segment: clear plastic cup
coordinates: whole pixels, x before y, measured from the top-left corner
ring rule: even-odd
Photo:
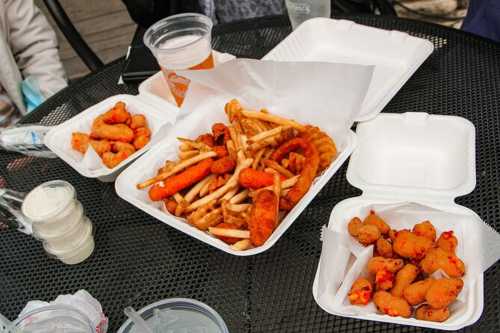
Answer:
[[[78,310],[67,305],[48,305],[50,306],[41,307],[27,313],[14,321],[7,331],[10,332],[37,333],[96,333],[96,329],[93,326],[90,319],[85,314]]]
[[[182,105],[190,80],[176,74],[175,70],[198,69],[209,69],[214,67],[214,62],[211,45],[211,31],[213,24],[209,17],[195,13],[183,13],[185,14],[174,15],[161,20],[150,27],[146,32],[144,36],[144,43],[151,51],[157,60],[163,72],[165,79],[178,106]]]
[[[182,298],[172,298],[163,300],[149,305],[138,311],[141,317],[145,320],[147,325],[154,331],[169,332],[187,332],[220,333],[230,333],[221,316],[213,309],[204,303],[192,299]],[[134,324],[129,318],[118,331],[118,333],[140,333],[135,330]]]

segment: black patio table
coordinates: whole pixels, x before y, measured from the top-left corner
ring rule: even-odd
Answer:
[[[58,295],[85,289],[100,301],[110,320],[109,332],[115,332],[125,320],[123,308],[130,305],[137,309],[159,300],[174,297],[195,298],[210,305],[219,312],[232,332],[421,332],[425,329],[352,319],[329,315],[317,306],[311,292],[321,248],[320,227],[328,222],[330,211],[340,200],[359,195],[360,191],[350,186],[346,180],[346,165],[337,173],[277,243],[265,253],[251,257],[235,257],[217,250],[157,221],[119,198],[112,184],[82,177],[62,160],[25,157],[19,154],[0,152],[0,185],[26,192],[41,182],[61,178],[72,183],[96,229],[96,249],[91,257],[79,265],[70,266],[48,258],[37,240],[13,230],[0,231],[0,312],[13,320],[28,300],[52,300]],[[385,108],[383,112],[402,112],[413,111],[462,116],[474,122],[477,132],[477,186],[471,194],[457,199],[458,203],[472,209],[498,231],[500,224],[500,45],[462,32],[424,23],[390,17],[354,16],[347,18],[362,24],[407,32],[412,35],[429,39],[435,46],[434,52]],[[117,60],[98,73],[92,74],[59,93],[25,118],[22,122],[56,125],[109,96],[122,93],[135,94],[137,87],[117,84],[123,60]],[[214,30],[213,48],[241,57],[260,58],[291,32],[288,20],[283,17],[257,19],[218,26]],[[496,264],[486,272],[484,311],[479,321],[464,331],[500,332],[500,265]]]

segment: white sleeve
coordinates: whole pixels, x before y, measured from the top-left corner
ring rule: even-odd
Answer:
[[[64,70],[58,54],[58,44],[56,34],[41,11],[37,8],[32,0],[5,0],[7,23],[9,31],[8,35],[9,43],[18,66],[24,78],[32,75],[37,81],[43,96],[48,97],[67,86]]]

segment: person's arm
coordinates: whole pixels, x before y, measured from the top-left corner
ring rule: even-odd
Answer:
[[[5,0],[9,43],[18,66],[24,78],[31,76],[35,78],[44,97],[48,97],[67,86],[64,70],[58,54],[58,44],[56,34],[41,11],[37,8],[32,0]]]

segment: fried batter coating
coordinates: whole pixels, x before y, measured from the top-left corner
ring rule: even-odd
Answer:
[[[405,288],[404,287],[403,295],[407,302],[411,305],[416,305],[421,303],[425,301],[425,297],[430,287],[435,280],[432,278],[428,278],[411,284]]]
[[[308,191],[313,181],[317,174],[320,160],[318,152],[315,146],[309,141],[303,138],[295,138],[286,142],[276,149],[271,156],[271,158],[279,163],[287,154],[300,148],[307,160],[307,162],[303,168],[296,183],[280,201],[280,208],[286,211],[288,211],[292,209]]]
[[[422,305],[416,310],[415,315],[416,319],[428,321],[439,322],[443,322],[447,320],[450,316],[450,312],[448,307],[443,308],[439,309],[434,309],[428,305]]]
[[[97,118],[96,119],[100,118],[103,122],[110,125],[117,124],[124,124],[130,121],[131,117],[130,113],[126,110],[126,104],[120,101],[115,104],[113,108],[109,110],[108,111]]]
[[[393,251],[397,254],[404,258],[415,259],[420,259],[424,257],[429,249],[433,246],[433,242],[429,239],[422,236],[418,236],[411,232],[407,230],[402,230],[397,232],[395,240],[393,244]]]
[[[239,177],[239,184],[244,187],[252,189],[257,189],[268,186],[273,185],[274,181],[274,175],[270,173],[255,169],[251,168],[245,168],[240,172]]]
[[[133,142],[134,147],[138,150],[142,148],[148,144],[150,140],[151,132],[147,127],[140,127],[135,129],[135,138]]]
[[[465,266],[462,260],[452,253],[447,252],[440,248],[431,248],[427,253],[423,260],[419,263],[423,271],[428,274],[432,274],[439,269],[441,269],[450,277],[462,277],[465,273]]]
[[[103,155],[103,154],[112,150],[112,143],[106,140],[90,140],[89,142],[92,147],[99,156]]]
[[[83,154],[87,151],[89,143],[90,137],[85,133],[77,132],[73,132],[72,135],[71,141],[71,145],[74,150],[78,151]]]
[[[236,238],[223,236],[219,236],[217,235],[215,236],[224,242],[231,245],[241,240],[242,239]],[[217,228],[230,229],[237,229],[235,226],[235,225],[228,223],[220,223],[216,225]]]
[[[443,232],[440,236],[437,241],[437,246],[443,250],[450,253],[455,253],[456,248],[458,244],[458,239],[454,236],[453,231],[449,231]]]
[[[260,246],[268,239],[276,227],[278,222],[279,198],[272,190],[260,190],[254,198],[253,205],[251,209],[249,222],[248,223],[251,243],[255,246]]]
[[[131,116],[131,119],[129,127],[134,130],[143,127],[147,127],[147,121],[145,116],[141,114],[136,114]]]
[[[384,270],[394,273],[398,271],[403,267],[404,263],[402,259],[391,259],[385,258],[378,256],[379,257],[374,257],[369,260],[368,265],[368,271],[372,273],[375,273],[379,271]]]
[[[394,296],[389,293],[385,291],[377,291],[374,295],[373,300],[379,311],[390,316],[400,316],[408,318],[412,315],[412,310],[409,304],[403,298]]]
[[[210,134],[206,133],[208,134],[203,134],[197,137],[196,142],[200,142],[210,147],[214,147],[215,145],[214,138],[212,134]]]
[[[112,152],[105,152],[102,156],[102,160],[105,165],[109,168],[113,168],[115,167],[134,153],[135,149],[133,145],[126,143],[117,141],[113,143],[112,148]],[[113,125],[116,126],[118,125]]]
[[[391,239],[391,241],[393,244],[396,238],[397,231],[393,229],[391,229],[388,233],[389,239]]]
[[[216,145],[224,145],[226,141],[231,139],[229,130],[227,126],[225,124],[221,123],[215,123],[212,127],[212,133],[214,141]]]
[[[436,231],[434,227],[430,221],[426,220],[415,225],[413,228],[412,232],[418,236],[422,236],[427,238],[434,242],[436,239]]]
[[[453,303],[462,289],[464,284],[461,279],[453,278],[441,278],[443,279],[438,279],[433,282],[427,292],[425,297],[427,304],[431,307],[435,309],[439,309],[444,308]]]
[[[177,205],[178,205],[176,201],[172,199],[169,199],[164,201],[165,209],[166,207],[167,211],[173,215],[175,214],[175,209],[176,211]]]
[[[292,173],[296,174],[300,173],[304,166],[307,162],[305,157],[304,156],[300,154],[295,152],[291,152],[289,155],[288,159],[284,159],[282,160],[282,164],[285,168],[289,169]]]
[[[337,152],[336,146],[332,138],[315,126],[307,125],[304,130],[301,134],[301,136],[311,142],[316,148],[319,154],[319,163],[318,172],[320,172],[327,168],[332,162],[336,156]]]
[[[412,264],[406,264],[402,269],[397,272],[394,285],[390,293],[394,296],[402,297],[405,288],[409,286],[417,277],[419,273],[419,268]]]
[[[105,139],[113,141],[132,142],[134,138],[134,131],[124,124],[120,124],[110,125],[96,119],[93,125],[91,130],[90,137],[94,139]]]
[[[380,232],[378,228],[372,225],[363,225],[359,228],[358,233],[357,240],[362,244],[366,246],[367,246],[376,242],[381,236]]]
[[[366,305],[371,301],[373,293],[373,288],[372,284],[368,279],[364,278],[358,278],[353,284],[349,293],[348,298],[351,304],[356,305]]]
[[[213,163],[211,168],[211,172],[218,175],[228,173],[234,170],[236,166],[236,162],[234,160],[227,156],[228,157],[224,157],[217,160]]]
[[[377,271],[375,277],[375,283],[378,291],[379,290],[388,290],[392,288],[393,287],[395,278],[394,273],[384,269]]]
[[[392,245],[390,242],[383,238],[379,238],[376,243],[376,249],[379,255],[386,258],[392,258],[393,256]]]
[[[362,226],[363,225],[361,220],[357,217],[353,217],[348,224],[348,231],[351,236],[356,237],[359,235],[359,230]]]
[[[374,212],[376,211],[371,210],[368,215],[364,220],[363,223],[366,225],[373,225],[377,227],[380,230],[381,234],[386,235],[391,229],[383,219]]]

